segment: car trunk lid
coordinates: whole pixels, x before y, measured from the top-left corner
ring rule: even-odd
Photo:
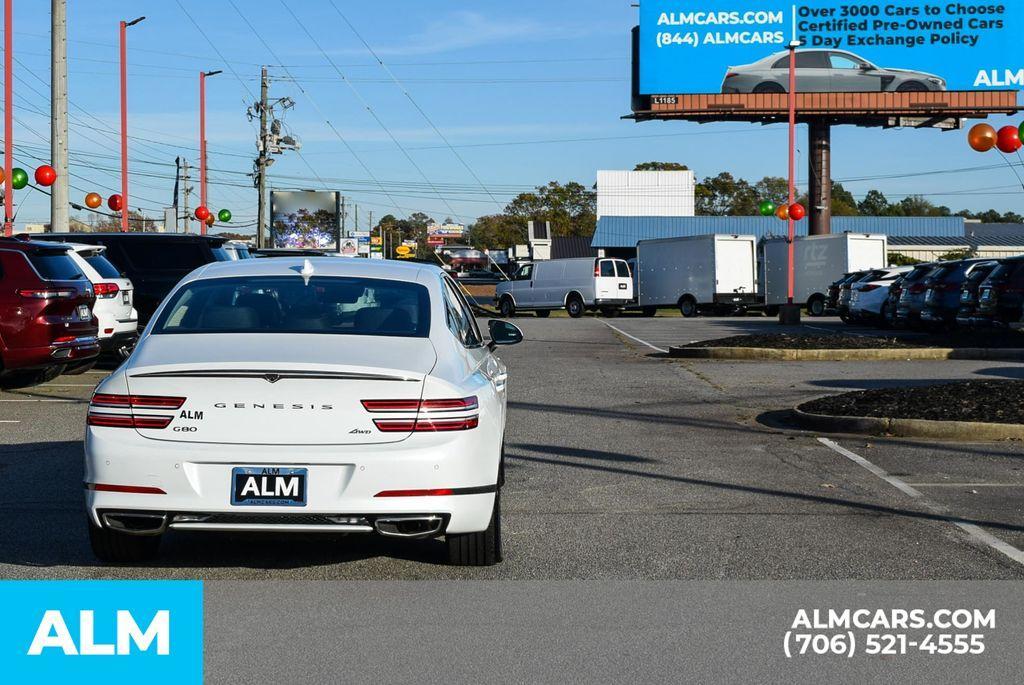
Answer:
[[[307,334],[273,336],[254,334],[160,334],[148,336],[134,354],[127,381],[130,395],[185,398],[177,409],[132,410],[137,416],[141,413],[174,417],[166,428],[139,428],[139,433],[150,439],[189,442],[279,445],[348,444],[375,444],[404,440],[410,432],[380,432],[373,422],[374,416],[363,407],[362,400],[421,400],[424,379],[437,360],[430,339],[370,336]]]

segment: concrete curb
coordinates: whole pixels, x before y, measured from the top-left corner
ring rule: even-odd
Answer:
[[[810,413],[794,408],[791,414],[794,423],[802,428],[829,433],[849,433],[879,436],[883,435],[900,437],[940,439],[966,442],[987,441],[1024,440],[1024,424],[1004,424],[981,422],[947,421],[823,415]]]
[[[764,360],[787,361],[849,361],[882,360],[904,361],[909,360],[943,360],[954,359],[965,360],[1024,361],[1024,348],[924,348],[876,349],[793,349],[726,347],[669,347],[668,357],[713,360]]]

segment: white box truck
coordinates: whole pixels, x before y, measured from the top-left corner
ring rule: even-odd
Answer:
[[[846,273],[884,267],[888,263],[886,235],[844,233],[827,235],[797,236],[794,241],[794,303],[805,306],[811,316],[822,316],[825,312],[829,286]],[[788,301],[788,243],[786,237],[763,239],[761,247],[761,290],[764,295],[764,302],[770,314]]]
[[[757,289],[756,253],[757,239],[751,235],[708,235],[639,241],[637,248],[636,274],[637,286],[637,305],[647,315],[652,315],[658,307],[678,307],[684,316],[691,317],[708,310],[723,311],[759,304]]]

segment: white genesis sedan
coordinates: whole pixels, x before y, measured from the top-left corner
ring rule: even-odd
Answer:
[[[497,345],[520,343],[523,334],[511,323],[490,319],[490,340],[485,340],[459,287],[440,268],[418,264],[326,257],[265,259],[214,263],[198,269],[181,281],[157,310],[128,360],[97,387],[89,408],[85,446],[85,485],[91,543],[97,557],[106,561],[141,561],[155,556],[164,531],[256,531],[310,533],[372,533],[401,538],[445,537],[451,564],[488,565],[501,561],[500,490],[503,480],[503,443],[506,415],[506,366],[493,354]]]

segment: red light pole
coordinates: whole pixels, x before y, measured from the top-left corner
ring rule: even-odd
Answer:
[[[216,71],[200,72],[199,76],[200,142],[200,202],[201,206],[207,207],[207,159],[205,125],[205,81],[206,77],[216,75],[222,73],[221,69]],[[207,225],[204,220],[201,224],[201,234],[205,235],[207,232]],[[190,217],[185,219],[190,222]]]
[[[129,227],[128,217],[129,213],[128,178],[127,108],[127,75],[126,52],[126,31],[128,27],[133,26],[144,20],[144,15],[129,22],[120,21],[119,25],[120,51],[120,113],[121,135],[121,194],[122,198],[121,225],[122,232],[129,232]]]
[[[13,232],[13,220],[14,210],[12,177],[13,143],[13,0],[5,0],[4,11],[4,121],[5,128],[4,141],[5,158],[4,163],[5,178],[4,183],[4,235],[10,237]]]
[[[792,206],[795,202],[795,161],[796,127],[796,49],[802,44],[796,40],[792,40],[789,45],[789,91],[788,95],[789,113],[788,186],[788,206]],[[800,307],[794,304],[794,259],[795,223],[792,217],[788,217],[787,305],[780,308],[780,323],[787,324],[800,324]]]

